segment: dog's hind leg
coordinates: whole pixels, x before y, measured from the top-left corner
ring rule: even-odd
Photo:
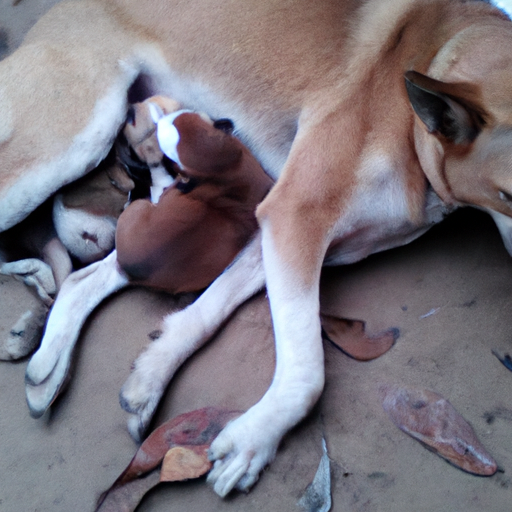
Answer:
[[[135,362],[133,371],[121,390],[120,401],[123,408],[131,414],[127,424],[133,438],[140,441],[168,384],[176,371],[187,358],[209,340],[236,308],[264,287],[265,282],[261,256],[261,247],[260,236],[257,236],[238,256],[232,264],[212,283],[196,301],[186,308],[165,318],[162,327],[163,333],[158,339],[151,343]]]
[[[0,232],[18,223],[39,205],[64,185],[79,178],[95,167],[108,153],[126,117],[128,105],[128,91],[143,70],[151,76],[153,70],[152,63],[161,58],[158,48],[150,45],[138,46],[133,36],[113,13],[109,2],[63,2],[55,6],[31,29],[22,45],[11,55],[0,63]]]
[[[116,252],[114,251],[104,259],[70,275],[64,282],[57,298],[50,313],[44,336],[39,349],[34,355],[28,365],[26,373],[26,392],[28,405],[32,416],[39,417],[47,410],[60,391],[68,376],[72,353],[82,327],[88,316],[101,301],[108,296],[128,285],[128,278],[117,268]]]

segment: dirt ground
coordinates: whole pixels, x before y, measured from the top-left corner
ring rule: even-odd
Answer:
[[[351,318],[365,319],[373,333],[392,326],[400,329],[400,337],[391,351],[376,361],[364,363],[350,359],[329,343],[325,343],[327,379],[324,395],[308,419],[287,436],[275,460],[249,494],[235,494],[222,501],[201,479],[183,484],[162,484],[146,497],[138,510],[145,512],[169,511],[300,511],[296,503],[314,475],[322,453],[321,439],[324,434],[331,460],[333,511],[356,512],[510,511],[512,507],[512,375],[490,351],[512,352],[512,263],[491,220],[485,214],[468,210],[457,213],[411,245],[372,257],[358,265],[324,271],[321,292],[324,311]],[[93,512],[96,499],[117,477],[137,450],[125,427],[126,415],[118,405],[118,393],[134,360],[163,315],[177,306],[174,298],[133,288],[109,300],[95,312],[85,328],[77,350],[73,379],[66,393],[42,419],[35,420],[29,417],[24,395],[24,374],[27,362],[0,362],[0,512]],[[245,409],[260,398],[272,378],[274,354],[272,331],[264,293],[244,305],[212,341],[187,363],[172,382],[155,422],[155,426],[178,414],[208,405]],[[456,469],[393,426],[383,410],[377,390],[382,383],[411,385],[431,389],[445,396],[471,424],[482,442],[497,461],[501,470],[493,477],[476,477]],[[23,0],[16,7],[4,0],[0,4],[0,55],[7,55],[19,42],[26,30],[54,1]],[[33,296],[10,277],[0,277],[0,336],[4,335]]]

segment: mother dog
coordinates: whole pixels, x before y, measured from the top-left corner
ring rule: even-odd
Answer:
[[[0,230],[15,224],[62,185],[84,174],[105,156],[126,116],[127,101],[137,101],[157,93],[171,96],[187,107],[205,111],[212,117],[232,117],[239,132],[277,184],[256,212],[262,233],[192,306],[164,320],[163,336],[142,354],[122,391],[122,405],[131,413],[130,428],[135,436],[144,431],[169,380],[184,359],[205,342],[236,307],[266,284],[276,337],[276,368],[273,382],[263,398],[245,414],[226,427],[213,444],[209,455],[215,463],[209,479],[222,497],[235,487],[245,491],[255,483],[262,468],[273,458],[282,436],[308,413],[322,391],[324,376],[319,314],[319,277],[322,264],[335,265],[354,262],[372,253],[410,242],[456,207],[472,204],[492,214],[510,252],[512,239],[512,24],[501,12],[482,2],[455,0],[247,0],[241,2],[150,0],[80,0],[59,4],[35,26],[20,49],[0,64]],[[44,388],[61,354],[50,349],[65,332],[48,329],[42,345],[26,371],[30,384]]]

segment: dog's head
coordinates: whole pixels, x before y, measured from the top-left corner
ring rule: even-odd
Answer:
[[[469,27],[458,34],[438,53],[429,70],[429,77],[413,71],[407,72],[405,76],[406,89],[417,118],[415,128],[415,145],[422,166],[437,193],[448,203],[475,206],[491,213],[497,223],[507,248],[512,255],[512,51],[512,38],[509,21],[497,19],[495,23],[484,26]]]
[[[157,126],[157,137],[161,148],[165,155],[179,166],[181,174],[187,178],[196,179],[221,178],[223,173],[234,170],[242,160],[243,146],[232,134],[234,126],[230,120],[224,119],[213,121],[206,115],[184,110],[167,115],[155,105],[151,103],[151,110],[153,119]]]
[[[161,112],[166,115],[179,110],[180,106],[177,102],[169,98],[162,96],[153,96],[142,102],[131,105],[128,111],[127,121],[123,130],[123,133],[128,143],[134,150],[138,158],[144,162],[150,167],[154,167],[160,165],[164,157],[157,140],[155,125],[152,119],[149,108],[150,105],[156,105]]]

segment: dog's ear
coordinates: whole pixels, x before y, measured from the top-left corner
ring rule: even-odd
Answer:
[[[445,140],[457,144],[469,144],[476,138],[485,123],[483,110],[476,105],[477,91],[468,84],[449,84],[431,78],[414,71],[408,71],[405,75],[405,83],[409,99],[415,112],[425,125],[430,133],[442,136]]]

